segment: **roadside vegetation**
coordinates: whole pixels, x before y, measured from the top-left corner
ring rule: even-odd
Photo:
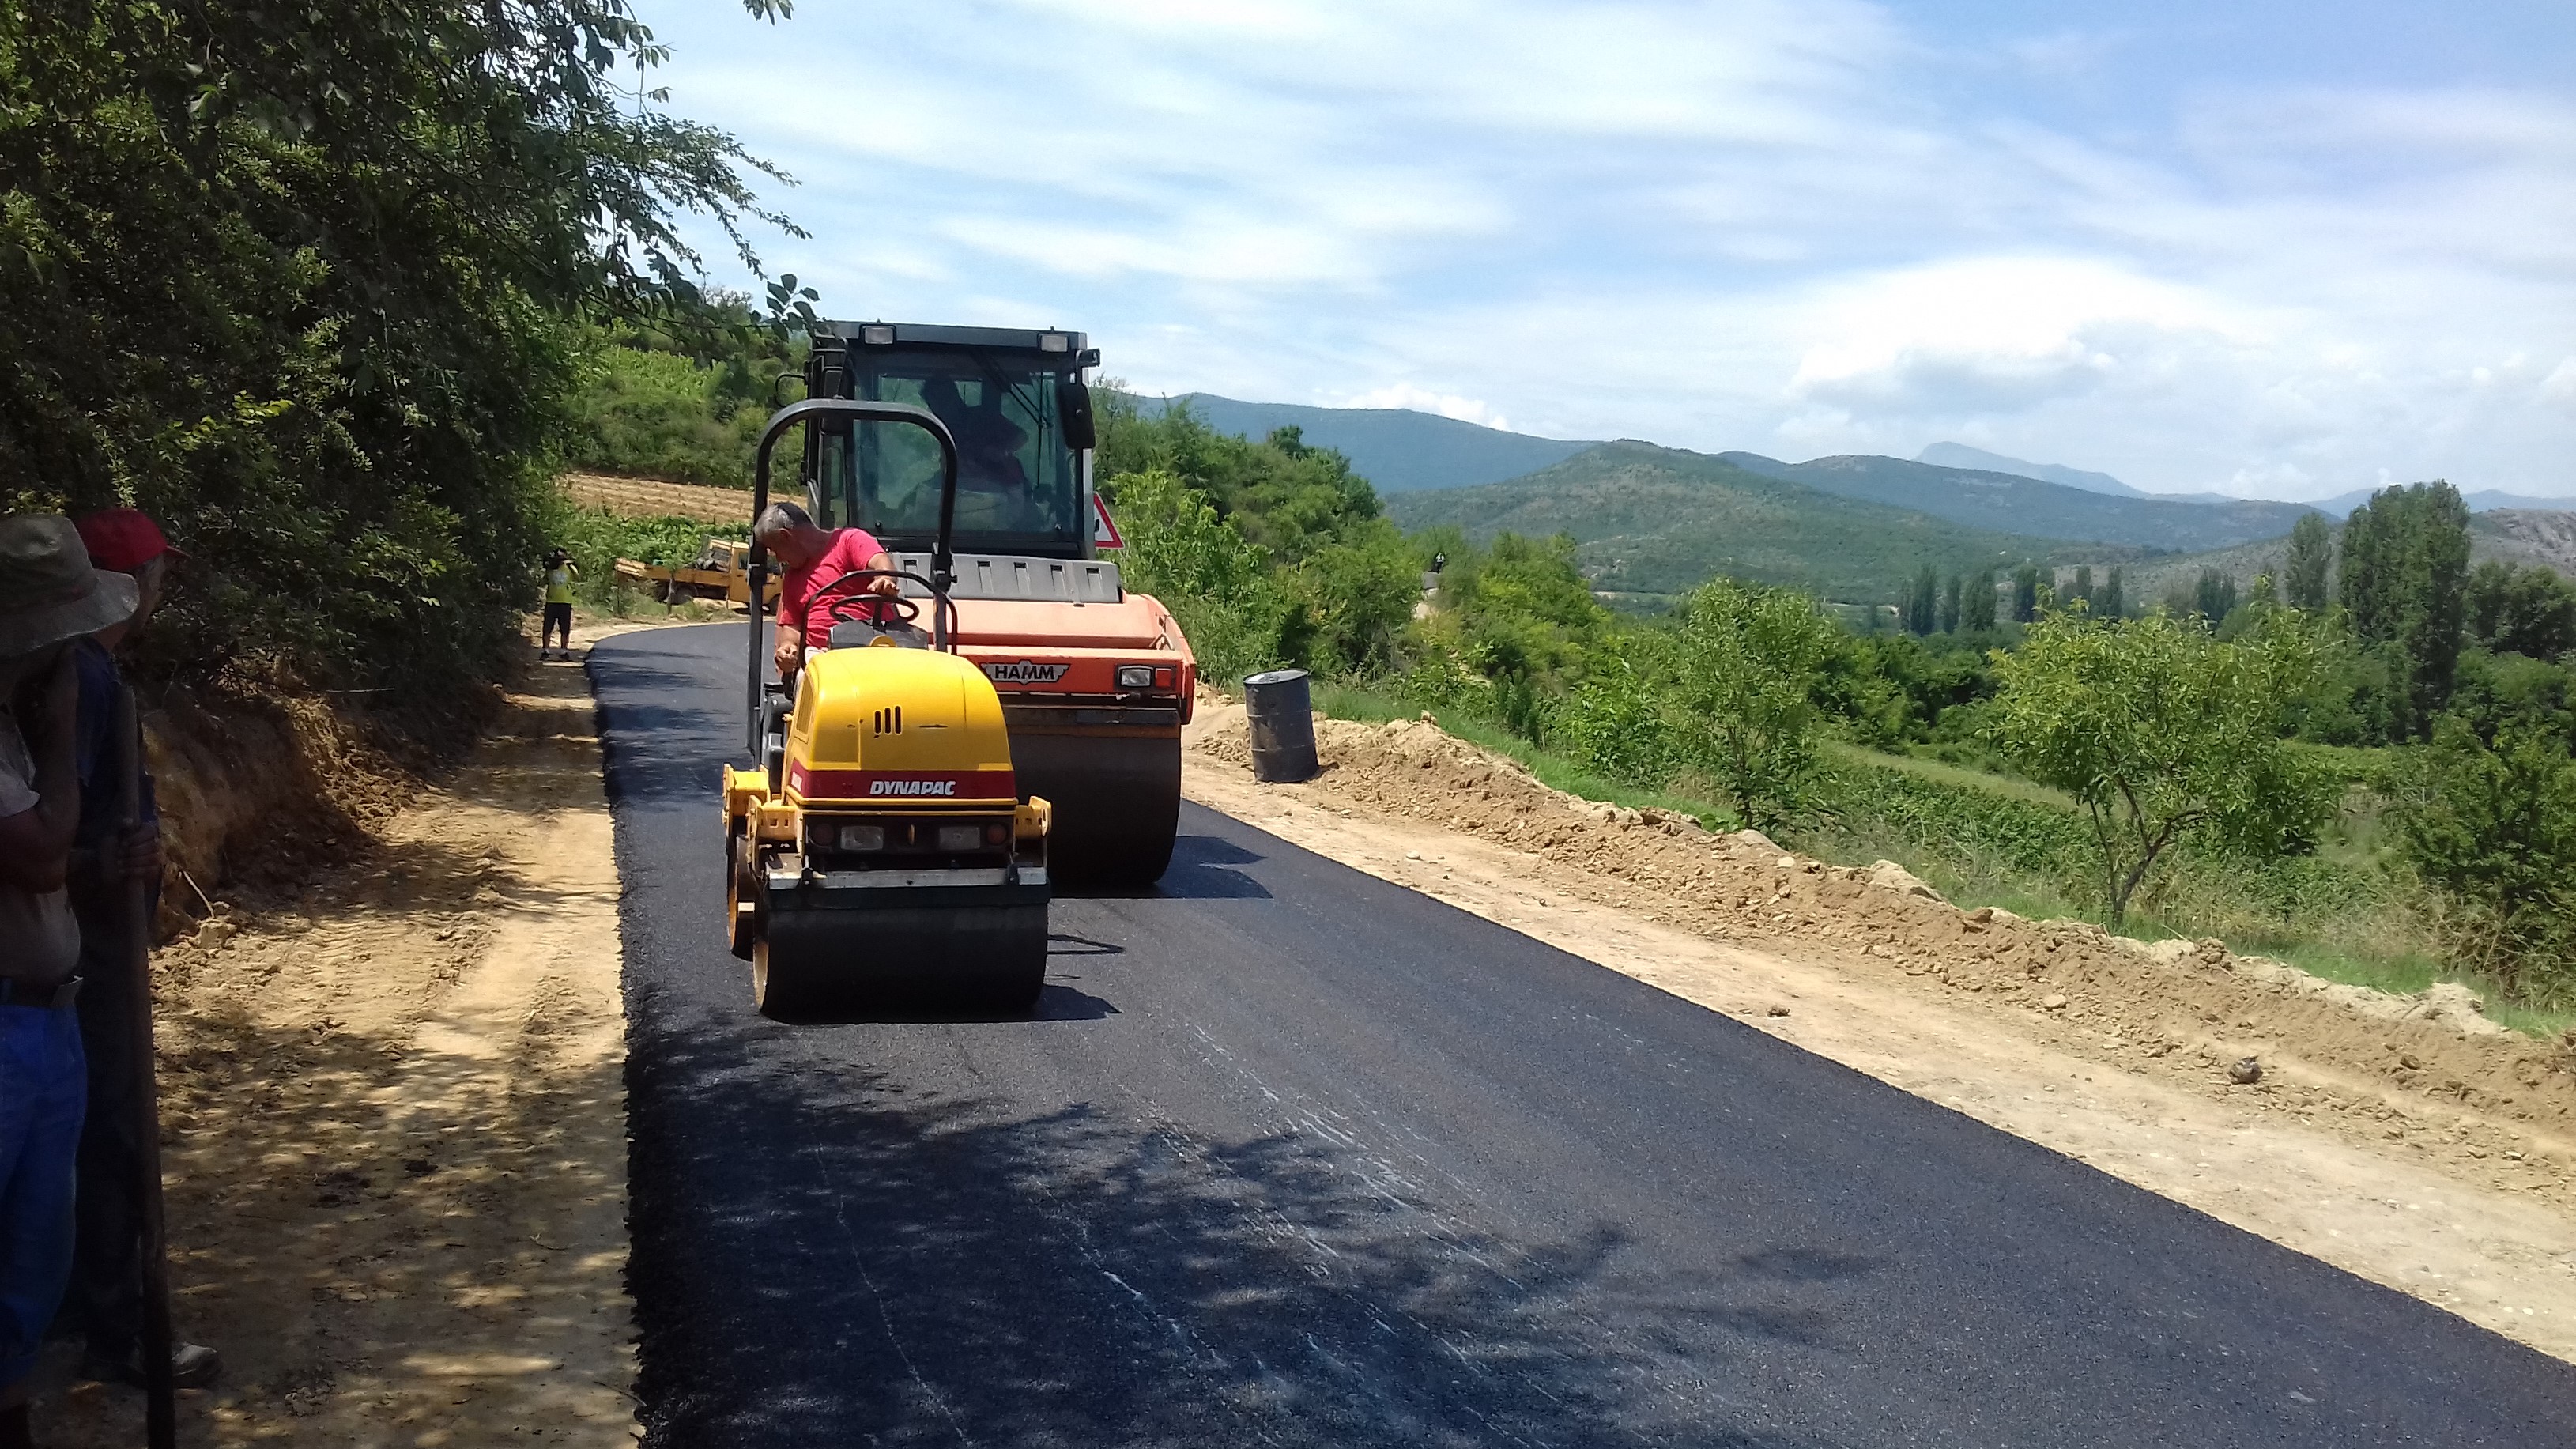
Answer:
[[[1594,798],[1689,812],[1720,828],[1749,824],[1834,860],[1897,859],[1963,902],[2093,919],[2147,935],[2219,935],[2333,978],[2404,991],[2457,975],[2487,989],[2504,1017],[2532,1029],[2563,1025],[2576,1001],[2576,669],[2576,591],[2544,569],[2467,564],[2466,515],[2445,483],[2388,489],[2355,516],[2339,559],[2320,529],[2294,540],[2290,579],[2198,579],[2189,593],[2123,610],[2118,577],[2078,578],[2063,599],[2047,568],[1914,580],[1909,619],[1844,621],[1793,589],[1709,579],[1657,615],[1618,613],[1597,600],[1570,539],[1395,532],[1339,459],[1284,433],[1259,442],[1220,436],[1177,409],[1158,418],[1112,414],[1101,454],[1136,583],[1174,602],[1216,681],[1276,663],[1315,670],[1321,709],[1360,720],[1434,712],[1446,728],[1517,758],[1550,784]],[[1446,564],[1426,596],[1420,581],[1436,556]]]

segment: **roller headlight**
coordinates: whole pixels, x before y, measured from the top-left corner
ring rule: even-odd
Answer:
[[[843,825],[838,832],[839,848],[846,851],[870,852],[883,850],[885,843],[885,831],[881,825]]]
[[[1137,690],[1152,688],[1155,670],[1150,665],[1129,665],[1117,667],[1116,681],[1118,688]]]
[[[937,849],[949,853],[976,851],[982,845],[983,831],[978,824],[940,825],[937,830]]]

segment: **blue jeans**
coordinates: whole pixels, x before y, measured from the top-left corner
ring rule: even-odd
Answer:
[[[0,1389],[17,1383],[34,1368],[46,1332],[64,1290],[73,1260],[75,1160],[85,1108],[86,1072],[76,1012],[0,1004]]]

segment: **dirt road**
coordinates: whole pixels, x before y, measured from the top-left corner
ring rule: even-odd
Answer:
[[[579,664],[532,667],[509,697],[505,716],[455,776],[379,827],[377,844],[295,891],[238,900],[192,938],[158,953],[170,1231],[180,1330],[223,1351],[228,1375],[214,1393],[183,1395],[183,1442],[194,1444],[628,1444],[634,1432],[630,1306],[625,1295],[625,1150],[615,881],[589,693]],[[96,1447],[142,1443],[138,1393],[67,1382],[72,1346],[58,1343],[39,1420],[40,1443]]]
[[[2431,1302],[2565,1360],[2576,1354],[2576,1051],[2441,1017],[2440,1002],[2372,1001],[2206,947],[2154,955],[2117,948],[2097,931],[1969,918],[1933,899],[1871,884],[1759,843],[1729,841],[1556,795],[1511,765],[1424,725],[1318,722],[1328,771],[1305,786],[1261,786],[1251,779],[1239,705],[1205,708],[1186,757],[1188,796],[1317,852],[1530,934],[2283,1244]],[[2261,1083],[2238,1085],[2227,1070],[2248,1055],[2267,1068]]]

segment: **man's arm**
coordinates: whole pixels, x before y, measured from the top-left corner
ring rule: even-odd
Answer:
[[[791,622],[782,618],[776,628],[773,647],[773,663],[781,679],[793,673],[801,664],[803,645],[803,631],[800,622]]]
[[[891,575],[895,565],[889,554],[880,550],[868,558],[863,567],[868,570],[881,571],[867,582],[872,592],[889,595],[899,593],[900,581]]]
[[[46,893],[63,887],[80,810],[75,744],[78,695],[77,670],[68,649],[59,658],[38,693],[40,708],[20,714],[20,723],[36,767],[33,788],[39,798],[33,806],[0,819],[0,881],[29,892]]]

